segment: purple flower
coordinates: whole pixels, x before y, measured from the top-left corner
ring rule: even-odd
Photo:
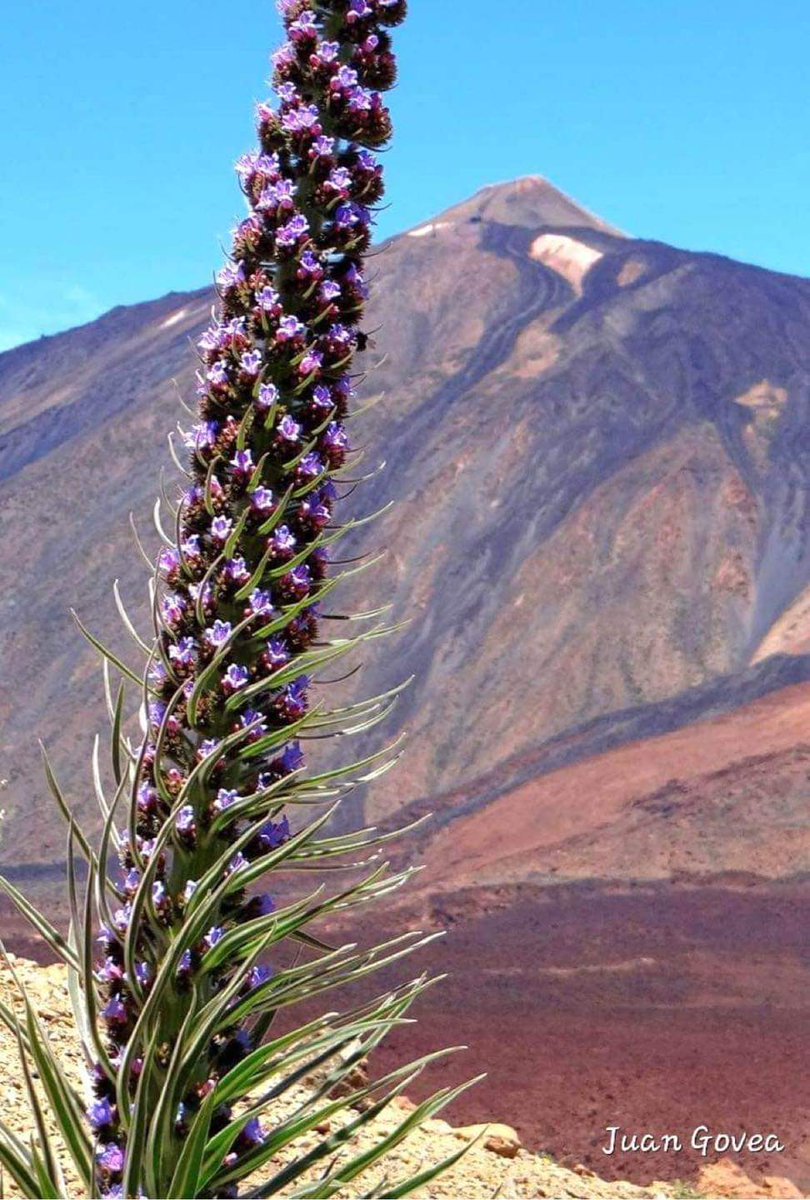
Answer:
[[[196,831],[196,824],[194,808],[190,805],[186,805],[181,808],[177,814],[176,823],[177,831],[183,836],[188,836],[193,835]]]
[[[206,373],[206,378],[214,387],[223,388],[229,385],[229,378],[226,366],[220,359],[212,364]]]
[[[314,15],[310,10],[305,10],[295,21],[290,24],[288,31],[290,37],[293,42],[305,42],[314,41],[317,37],[318,32]]]
[[[107,984],[119,983],[123,980],[124,974],[123,968],[110,957],[106,957],[102,966],[97,969],[96,974],[99,981]]]
[[[210,602],[212,598],[212,587],[210,583],[189,584],[189,594],[196,603],[202,594],[202,603],[203,607],[207,606]]]
[[[243,354],[240,360],[240,367],[243,373],[248,376],[254,378],[259,374],[262,363],[262,356],[260,350],[254,350]]]
[[[231,460],[231,465],[236,473],[243,475],[251,475],[255,468],[251,452],[248,448],[247,450],[238,450],[235,455]]]
[[[262,1145],[266,1141],[266,1136],[257,1118],[252,1118],[245,1126],[240,1135],[240,1141],[246,1148],[250,1148]]]
[[[239,557],[227,561],[225,565],[225,573],[228,579],[238,584],[243,583],[250,579],[251,574],[243,557]]]
[[[250,681],[250,675],[247,669],[242,665],[231,664],[228,668],[223,678],[223,686],[229,691],[235,691],[245,686]]]
[[[279,766],[286,772],[291,773],[300,769],[305,765],[305,758],[299,742],[295,741],[289,744],[278,760]]]
[[[245,272],[243,263],[240,262],[234,265],[228,264],[217,274],[217,283],[220,289],[225,292],[240,285],[245,282]]]
[[[137,962],[135,968],[135,974],[137,979],[141,986],[145,988],[151,983],[153,974],[151,965],[145,962]]]
[[[136,893],[140,885],[142,876],[138,870],[134,868],[128,871],[124,878],[124,891],[132,897]]]
[[[164,620],[167,625],[174,626],[178,624],[182,621],[186,608],[186,603],[182,596],[172,593],[168,593],[163,599],[161,603],[161,609]]]
[[[246,338],[246,329],[244,317],[237,317],[230,320],[222,329],[222,339],[224,345],[230,345],[242,338]]]
[[[299,365],[299,374],[304,378],[316,374],[321,370],[323,363],[323,355],[316,351],[310,351],[305,356]]]
[[[341,323],[335,323],[329,328],[328,338],[330,342],[334,344],[339,348],[346,349],[353,346],[355,339],[354,333]]]
[[[293,417],[288,414],[282,418],[277,427],[277,438],[286,442],[295,443],[299,439],[301,432],[301,426],[295,421]]]
[[[97,1156],[97,1162],[100,1169],[107,1173],[113,1174],[117,1174],[123,1171],[125,1161],[124,1152],[120,1146],[113,1143],[99,1148]]]
[[[348,106],[349,110],[354,113],[367,113],[372,109],[373,103],[373,94],[367,89],[361,88],[357,88],[349,95]]]
[[[281,719],[291,722],[297,721],[306,714],[308,705],[307,698],[307,690],[310,682],[307,677],[303,677],[288,686],[277,699],[275,703],[276,710]]]
[[[230,789],[220,788],[213,803],[213,807],[216,812],[223,812],[240,798],[240,794],[236,789]]]
[[[308,565],[303,564],[294,568],[289,574],[284,576],[284,582],[287,589],[291,592],[298,596],[306,595],[311,585],[312,580],[311,571]]]
[[[223,542],[227,541],[233,527],[233,522],[230,518],[220,515],[213,519],[210,530],[212,536],[216,541]]]
[[[252,709],[247,709],[241,716],[240,720],[243,727],[250,728],[254,737],[259,736],[268,729],[264,721],[261,713]]]
[[[277,87],[277,93],[282,102],[286,104],[291,104],[296,103],[299,99],[299,93],[293,82],[286,82]]]
[[[333,280],[325,280],[320,289],[320,298],[326,303],[331,303],[337,300],[341,295],[341,289],[339,284]]]
[[[306,218],[300,214],[278,229],[276,236],[276,244],[283,248],[290,248],[296,246],[309,232],[309,224]]]
[[[193,485],[185,490],[182,497],[182,503],[186,508],[190,509],[203,502],[205,493],[203,488],[198,485]],[[212,485],[214,481],[212,476]]]
[[[370,215],[366,207],[353,203],[347,203],[339,206],[335,214],[335,224],[337,229],[347,231],[353,230],[359,226],[365,227],[370,222]]]
[[[259,307],[266,312],[272,312],[276,310],[280,303],[280,298],[278,292],[270,286],[264,286],[259,293],[257,293],[256,300]]]
[[[342,65],[330,81],[330,89],[337,91],[348,91],[357,87],[359,81],[359,77],[357,71],[346,65]]]
[[[342,462],[349,445],[347,435],[343,426],[338,423],[331,423],[325,433],[322,440],[322,446],[331,462],[336,465]]]
[[[151,683],[157,686],[162,685],[170,677],[167,669],[162,661],[156,661],[149,669],[149,679]]]
[[[181,544],[181,549],[186,558],[190,560],[198,559],[202,554],[200,539],[198,535],[194,534],[187,537]]]
[[[277,340],[281,342],[293,341],[302,339],[306,332],[306,326],[296,317],[291,315],[285,317],[279,324],[277,335]]]
[[[293,46],[288,43],[284,43],[279,49],[275,51],[271,57],[271,61],[277,70],[282,69],[291,65],[296,61],[296,55]]]
[[[205,331],[197,343],[197,347],[202,351],[206,353],[215,351],[221,348],[223,343],[223,335],[224,331],[221,325],[216,324]]]
[[[155,811],[158,803],[158,794],[155,788],[144,781],[139,786],[137,796],[137,803],[139,811],[147,815]]]
[[[228,868],[228,874],[231,875],[248,866],[248,861],[240,850],[231,861]]]
[[[273,970],[268,966],[260,964],[252,968],[247,978],[247,985],[250,990],[254,990],[270,980],[274,974]]]
[[[352,384],[351,380],[348,376],[344,376],[335,385],[338,391],[347,402],[356,397],[356,392]]]
[[[183,435],[184,444],[188,449],[199,450],[213,446],[218,436],[218,425],[213,422],[202,422],[192,427],[190,431]]]
[[[314,406],[325,411],[331,410],[334,405],[333,398],[330,389],[326,386],[322,384],[314,387],[312,401]]]
[[[211,928],[205,936],[204,941],[206,945],[209,949],[213,948],[222,938],[225,932],[223,928],[219,926],[216,926]]]
[[[323,64],[330,64],[336,62],[338,59],[340,51],[340,44],[335,41],[323,41],[318,46],[315,52]]]
[[[279,669],[287,664],[290,660],[291,656],[285,642],[280,637],[274,637],[269,640],[263,656],[263,661],[265,665],[271,672]]]
[[[102,1011],[101,1015],[109,1024],[125,1024],[128,1019],[128,1015],[127,1010],[123,1002],[117,997],[113,997]]]
[[[311,251],[307,251],[301,257],[297,273],[299,278],[306,279],[320,280],[324,277],[325,271],[323,265],[317,255]]]
[[[280,822],[269,822],[263,828],[259,836],[262,852],[268,852],[277,849],[286,843],[291,837],[288,819],[284,816]]]
[[[268,547],[277,555],[287,555],[292,553],[296,545],[296,539],[287,525],[281,525],[274,533],[268,542]]]
[[[178,551],[173,548],[163,548],[160,553],[159,559],[160,571],[166,577],[172,574],[180,565],[180,556]]]
[[[274,613],[273,599],[271,593],[266,591],[256,590],[251,595],[249,599],[250,610],[257,615],[270,616]]]
[[[117,1109],[108,1099],[104,1098],[95,1101],[89,1108],[87,1112],[88,1121],[95,1132],[99,1133],[117,1123]]]
[[[277,387],[273,384],[263,384],[260,388],[256,403],[258,409],[269,409],[277,402],[279,394]]]
[[[334,154],[335,148],[335,142],[333,138],[322,135],[317,138],[313,144],[311,151],[312,157],[318,157],[329,158]]]
[[[260,513],[266,513],[272,510],[274,506],[274,499],[273,492],[266,487],[260,486],[251,494],[251,502],[253,507]]]
[[[296,471],[297,476],[301,481],[314,479],[324,471],[324,465],[320,457],[313,452],[306,455],[297,466]]]
[[[232,633],[232,626],[230,622],[224,622],[217,619],[212,628],[205,631],[205,638],[208,643],[215,647],[221,647],[228,641]]]
[[[193,664],[195,660],[197,649],[196,641],[190,637],[180,638],[178,643],[170,645],[168,652],[168,658],[179,666],[189,666]]]
[[[235,170],[243,185],[247,184],[252,177],[256,168],[257,153],[253,152],[241,155],[235,165]]]

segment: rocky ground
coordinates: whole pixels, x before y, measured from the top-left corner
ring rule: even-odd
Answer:
[[[640,1187],[624,1182],[606,1182],[584,1167],[567,1170],[546,1157],[529,1153],[521,1145],[517,1134],[507,1126],[497,1125],[454,1128],[444,1120],[434,1118],[388,1159],[388,1170],[393,1179],[423,1170],[427,1162],[444,1158],[458,1149],[459,1141],[477,1141],[460,1163],[419,1195],[425,1200],[429,1197],[462,1197],[466,1200],[524,1198],[582,1198],[586,1200],[630,1200],[637,1197],[797,1197],[802,1194],[785,1180],[770,1178],[756,1186],[734,1164],[722,1162],[706,1169],[697,1189],[672,1183]],[[75,1041],[63,969],[58,965],[43,967],[12,955],[11,959],[32,1000],[56,1054],[77,1083],[81,1079],[82,1063]],[[5,1026],[0,1026],[0,1079],[3,1121],[16,1133],[27,1136],[31,1130],[14,1038]],[[0,1000],[15,1007],[19,1002],[9,966],[0,965]],[[413,1105],[407,1100],[400,1100],[395,1109],[376,1123],[376,1133],[390,1131]]]

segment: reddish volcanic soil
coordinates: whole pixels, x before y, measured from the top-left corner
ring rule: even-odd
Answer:
[[[441,1074],[452,1082],[486,1069],[489,1078],[460,1101],[455,1115],[462,1121],[502,1120],[518,1128],[530,1148],[546,1150],[565,1162],[582,1162],[604,1176],[644,1183],[657,1179],[693,1179],[705,1160],[687,1146],[693,1128],[703,1123],[715,1132],[776,1132],[786,1148],[782,1154],[730,1155],[749,1171],[789,1176],[802,1187],[810,1186],[810,960],[810,886],[758,886],[740,890],[652,885],[607,892],[584,885],[500,895],[512,907],[477,917],[464,911],[463,895],[445,916],[459,915],[447,940],[423,953],[419,963],[451,975],[422,1002],[418,1026],[393,1039],[379,1055],[381,1065],[411,1057],[442,1044],[468,1044],[470,1052],[451,1061]],[[687,1148],[682,1153],[604,1156],[605,1128],[614,1123],[629,1132],[678,1133]]]

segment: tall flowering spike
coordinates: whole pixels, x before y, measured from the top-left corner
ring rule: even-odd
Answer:
[[[233,1197],[250,1178],[254,1197],[301,1188],[314,1172],[319,1181],[312,1195],[332,1195],[458,1094],[447,1089],[426,1102],[376,1147],[357,1155],[352,1139],[426,1063],[421,1061],[334,1101],[328,1097],[406,1012],[429,981],[421,978],[339,1015],[333,1013],[268,1042],[276,1012],[362,977],[419,945],[416,934],[376,948],[331,950],[307,926],[322,915],[372,901],[408,878],[377,867],[335,893],[320,888],[307,898],[267,894],[261,880],[271,872],[354,866],[385,839],[367,832],[328,837],[323,830],[344,790],[392,765],[386,754],[309,776],[302,744],[308,737],[366,729],[386,715],[395,692],[330,712],[317,686],[322,670],[382,629],[331,641],[321,605],[341,577],[330,572],[328,548],[347,532],[334,513],[342,470],[351,452],[345,427],[367,293],[362,259],[370,244],[373,208],[383,196],[383,172],[373,151],[389,140],[392,121],[380,95],[397,77],[388,29],[405,17],[405,0],[279,0],[288,39],[273,57],[277,102],[258,105],[259,147],[236,164],[249,211],[234,233],[232,256],[217,276],[217,312],[199,343],[198,420],[185,435],[189,467],[176,514],[176,542],[159,555],[154,603],[155,638],[143,674],[143,741],[136,753],[122,734],[124,686],[112,701],[115,796],[102,804],[106,824],[98,852],[68,818],[72,938],[67,942],[4,881],[0,883],[69,966],[83,1047],[93,1065],[89,1108],[62,1076],[30,1005],[18,1035],[33,1112],[40,1113],[31,1067],[39,1074],[76,1174],[92,1196]],[[26,1195],[65,1195],[58,1159],[40,1116],[31,1150],[0,1132],[0,1161]],[[291,1117],[277,1109],[278,1096],[309,1071],[325,1073]],[[78,845],[90,866],[82,905],[71,858]],[[328,1120],[335,1131],[296,1153],[296,1141]],[[64,814],[70,813],[48,766],[48,779]],[[121,870],[112,878],[107,864],[116,846]],[[91,640],[126,677],[133,673]],[[391,1180],[403,1196],[414,1181]],[[361,1116],[350,1106],[369,1100]],[[279,945],[294,940],[294,955]]]
[[[299,738],[315,727],[331,728],[329,715],[312,707],[313,673],[348,649],[348,643],[324,641],[319,604],[331,587],[327,548],[343,532],[335,523],[336,483],[350,450],[344,423],[354,394],[352,380],[366,295],[362,258],[370,243],[373,206],[383,197],[383,172],[373,150],[388,142],[392,124],[380,92],[394,83],[396,71],[387,28],[404,19],[405,0],[280,0],[288,40],[273,57],[277,102],[257,106],[259,147],[236,166],[249,211],[234,232],[231,258],[217,276],[219,302],[215,317],[199,342],[198,421],[188,432],[189,480],[179,500],[177,545],[162,554],[147,732],[134,772],[130,829],[121,849],[122,895],[102,936],[97,976],[108,1065],[99,1062],[90,1119],[99,1143],[96,1159],[99,1189],[109,1196],[141,1185],[149,1195],[176,1195],[178,1165],[192,1129],[205,1119],[208,1138],[221,1135],[202,1194],[228,1195],[269,1145],[260,1121],[236,1121],[228,1078],[259,1046],[256,1016],[272,1013],[292,982],[254,963],[259,951],[279,940],[275,901],[252,890],[257,880],[278,861],[301,858],[314,844],[315,827],[293,851],[287,807],[320,786],[301,782],[305,761]],[[143,1137],[137,1112],[153,1113],[148,1132],[157,1147],[133,1168],[127,1161]],[[311,981],[328,980],[332,966],[310,971]]]

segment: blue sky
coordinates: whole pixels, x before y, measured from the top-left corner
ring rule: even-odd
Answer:
[[[413,225],[492,182],[538,173],[623,230],[695,249],[709,249],[780,270],[810,275],[807,210],[810,187],[808,48],[810,44],[810,4],[801,0],[490,0],[412,0],[412,17],[398,35],[402,82],[393,99],[398,141],[388,157],[391,207],[380,223],[385,235]],[[211,278],[241,203],[230,165],[252,142],[252,107],[265,93],[269,51],[278,43],[279,27],[272,0],[141,0],[133,5],[102,0],[4,0],[0,146],[0,348],[85,321],[114,306],[202,285]]]

